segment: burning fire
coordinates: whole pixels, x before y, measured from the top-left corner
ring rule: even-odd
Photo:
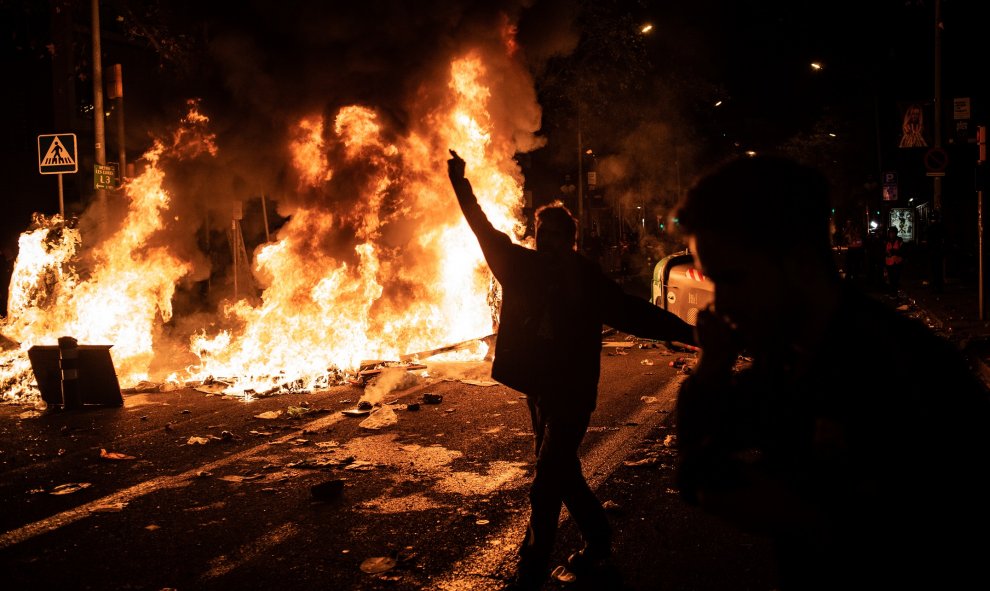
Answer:
[[[390,132],[372,107],[356,105],[339,108],[332,121],[315,114],[299,118],[287,141],[300,193],[326,193],[341,173],[359,177],[360,194],[347,199],[347,208],[334,207],[333,194],[321,202],[287,207],[288,220],[271,240],[255,249],[251,271],[261,296],[226,300],[211,321],[184,335],[193,361],[183,368],[167,361],[173,351],[162,346],[177,287],[191,278],[195,262],[164,239],[180,220],[174,202],[183,198],[165,191],[162,159],[216,155],[217,149],[195,102],[170,142],[157,141],[144,156],[144,172],[125,186],[126,212],[105,222],[116,230],[87,250],[85,234],[60,218],[37,216],[32,228],[22,234],[11,285],[7,317],[0,322],[0,333],[18,345],[0,356],[0,383],[7,399],[30,400],[36,393],[26,353],[33,345],[54,344],[60,336],[72,336],[85,344],[112,344],[111,354],[123,388],[145,380],[187,382],[220,379],[231,385],[226,392],[245,396],[287,388],[310,389],[325,386],[369,360],[397,360],[400,356],[482,337],[493,331],[489,299],[493,284],[476,240],[459,212],[446,176],[447,147],[464,156],[477,196],[496,227],[521,237],[522,179],[512,157],[522,147],[512,133],[500,133],[488,110],[492,95],[489,70],[478,52],[452,61],[448,87],[402,136]],[[488,350],[480,340],[475,348],[448,355],[480,359]],[[344,251],[322,247],[328,240],[349,245]]]

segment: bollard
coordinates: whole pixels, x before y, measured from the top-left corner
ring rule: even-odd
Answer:
[[[79,384],[79,372],[78,368],[79,358],[79,351],[77,341],[74,337],[65,336],[58,339],[60,369],[61,369],[62,403],[63,409],[77,409],[82,407],[82,401]]]

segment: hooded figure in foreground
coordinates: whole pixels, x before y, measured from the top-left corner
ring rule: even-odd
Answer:
[[[583,476],[578,450],[596,405],[600,370],[603,325],[646,338],[693,343],[693,328],[676,316],[624,291],[593,262],[576,252],[577,222],[564,206],[541,207],[536,214],[536,250],[512,243],[510,237],[494,228],[483,212],[465,175],[465,162],[452,150],[447,171],[463,214],[479,242],[488,265],[501,286],[503,295],[491,377],[526,395],[534,429],[537,463],[531,490],[531,520],[521,547],[515,589],[539,589],[549,576],[549,564],[562,505],[566,505],[583,535],[584,547],[570,556],[568,567],[578,575],[603,565],[611,553],[611,530],[605,512]]]
[[[972,589],[990,587],[986,563],[990,550],[990,493],[985,472],[990,460],[990,397],[959,351],[920,322],[841,280],[832,257],[829,238],[829,187],[818,171],[776,156],[731,160],[695,183],[676,213],[698,268],[715,283],[714,303],[697,317],[696,336],[702,354],[693,374],[682,384],[677,407],[679,486],[684,499],[748,531],[768,536],[776,543],[780,589]]]

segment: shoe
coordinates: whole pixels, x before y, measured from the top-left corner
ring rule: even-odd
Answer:
[[[607,548],[604,549],[587,546],[581,550],[570,555],[567,561],[567,566],[569,570],[578,575],[599,571],[608,565],[611,558],[611,550]]]

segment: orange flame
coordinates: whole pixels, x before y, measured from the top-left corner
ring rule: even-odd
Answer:
[[[252,272],[263,291],[258,302],[228,301],[220,312],[221,329],[199,329],[188,340],[200,362],[184,371],[188,380],[231,379],[229,393],[249,396],[290,383],[304,389],[326,386],[336,373],[358,370],[363,360],[388,359],[482,337],[493,332],[489,297],[494,285],[476,240],[460,214],[446,175],[447,147],[464,156],[478,198],[494,225],[516,238],[523,234],[521,176],[513,158],[517,147],[507,134],[497,134],[487,108],[492,95],[482,57],[473,53],[452,62],[447,98],[427,110],[405,136],[386,141],[376,110],[362,105],[341,108],[331,123],[316,115],[300,118],[288,145],[301,187],[333,187],[334,169],[357,164],[376,172],[346,212],[322,204],[297,206],[274,240],[255,250]],[[11,311],[0,332],[19,343],[21,354],[34,344],[70,335],[85,343],[108,343],[123,386],[148,378],[157,338],[172,314],[171,303],[177,284],[193,267],[163,247],[149,247],[165,224],[171,197],[162,187],[164,175],[157,162],[166,150],[184,154],[216,153],[204,119],[193,106],[168,148],[158,141],[145,157],[147,170],[127,185],[128,210],[115,233],[87,255],[93,266],[84,277],[73,269],[80,236],[55,218],[24,234],[11,288]],[[316,239],[350,231],[351,252],[332,254],[314,246]],[[0,357],[0,382],[25,369],[12,358],[7,364]],[[448,354],[446,358],[481,358],[488,350],[480,340],[476,348]],[[327,150],[327,141],[337,142],[341,151]]]

